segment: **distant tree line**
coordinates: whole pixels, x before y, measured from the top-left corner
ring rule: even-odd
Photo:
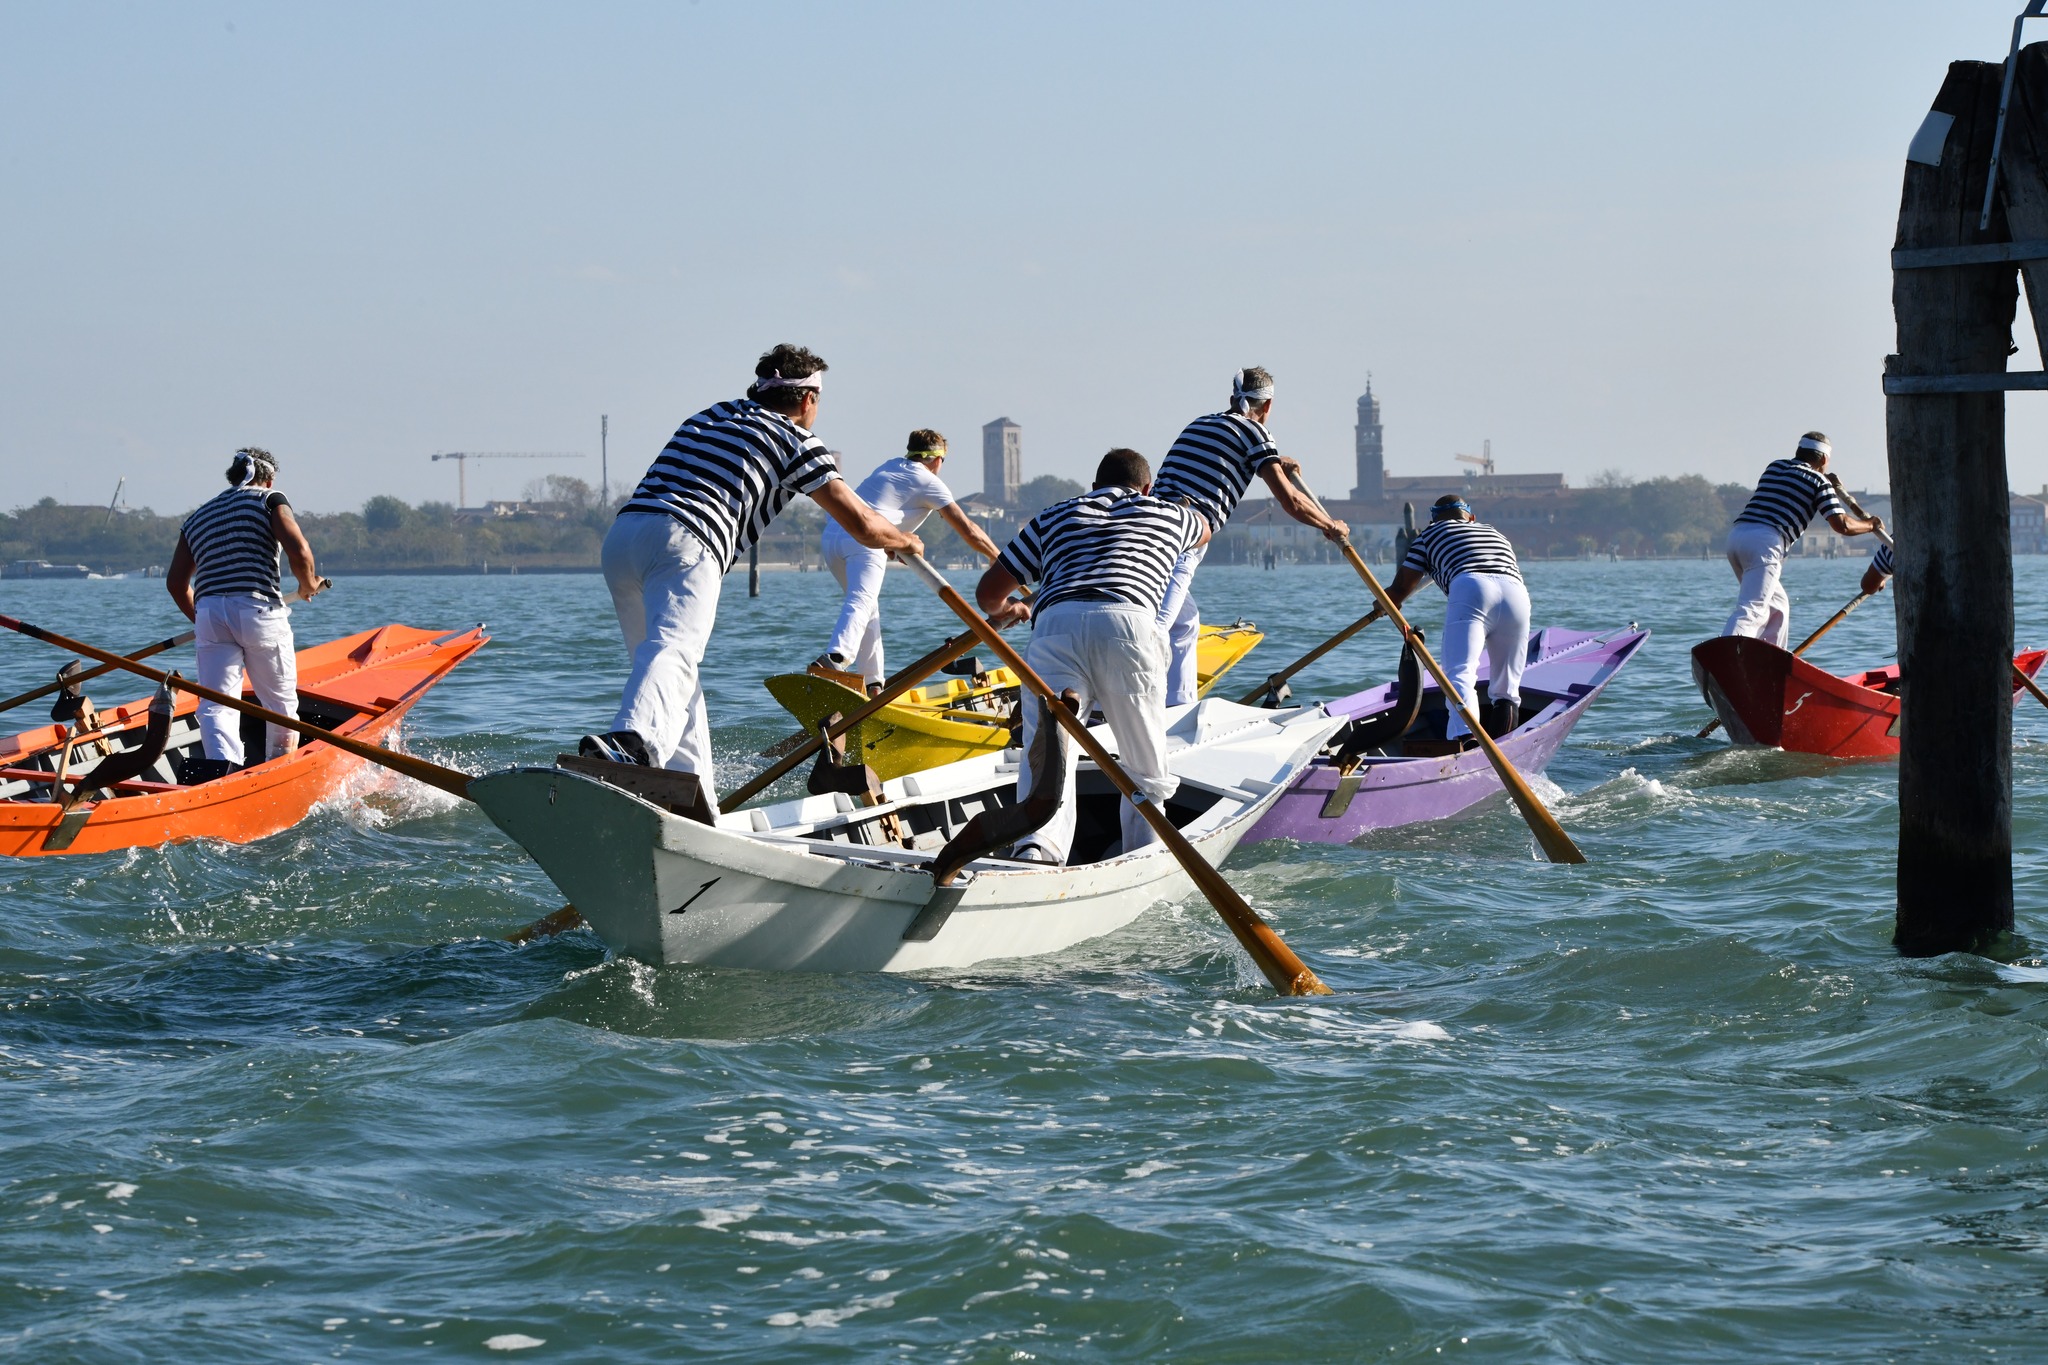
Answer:
[[[518,511],[511,515],[458,514],[450,503],[434,501],[413,505],[387,494],[369,498],[358,512],[298,513],[323,569],[331,572],[596,567],[604,536],[622,498],[605,505],[587,481],[553,474],[528,485]],[[1693,556],[1719,548],[1731,520],[1751,492],[1745,484],[1714,485],[1696,474],[1635,481],[1611,472],[1562,498],[1544,520],[1501,521],[1522,554],[1557,558],[1591,554]],[[108,572],[131,572],[169,564],[183,518],[141,509],[110,514],[104,507],[64,506],[49,498],[0,516],[0,562],[41,559]],[[763,562],[822,568],[818,545],[825,516],[815,503],[800,497],[781,516],[760,545]],[[986,521],[992,537],[1004,544],[1037,510],[1084,491],[1075,481],[1045,474],[1021,486],[1018,503]],[[977,561],[941,519],[933,517],[921,529],[930,558],[962,566]],[[1218,563],[1250,558],[1246,552],[1218,555]],[[1231,528],[1231,537],[1257,536],[1249,529]]]

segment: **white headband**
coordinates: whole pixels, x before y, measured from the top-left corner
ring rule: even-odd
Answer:
[[[1258,403],[1270,400],[1274,394],[1274,388],[1270,382],[1262,387],[1254,388],[1245,388],[1245,371],[1241,370],[1233,374],[1232,387],[1232,402],[1234,406]]]
[[[234,486],[239,487],[251,486],[259,479],[263,465],[270,465],[273,478],[275,473],[274,461],[265,460],[246,451],[237,451],[235,459],[246,463],[246,469]]]
[[[755,378],[753,386],[758,392],[773,389],[790,389],[820,391],[822,387],[822,371],[797,379],[786,379],[777,371],[771,371],[769,375]]]
[[[1824,438],[1802,437],[1797,446],[1797,450],[1816,452],[1825,458],[1831,456],[1831,444]]]

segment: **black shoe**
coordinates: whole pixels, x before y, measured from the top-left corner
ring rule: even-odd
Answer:
[[[637,732],[623,731],[583,736],[579,741],[578,749],[579,756],[621,764],[648,767],[653,766],[644,740]]]
[[[1521,715],[1518,703],[1504,699],[1488,703],[1483,721],[1488,734],[1497,739],[1505,736],[1518,727],[1521,722]]]

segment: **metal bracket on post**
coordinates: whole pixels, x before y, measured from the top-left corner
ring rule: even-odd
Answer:
[[[2044,17],[2044,8],[2048,8],[2048,0],[2028,0],[2026,7],[2014,21],[2012,38],[2004,68],[2003,81],[1978,231],[1988,231],[1990,224],[2008,110],[2016,72],[2016,57],[2021,44],[2023,24],[2027,19]]]
[[[1893,355],[1886,357],[1883,391],[1886,396],[1957,394],[2048,390],[2048,371],[2027,371],[1968,374],[1904,374],[1896,372],[1900,357]]]

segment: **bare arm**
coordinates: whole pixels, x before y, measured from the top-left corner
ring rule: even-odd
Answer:
[[[809,495],[860,545],[898,555],[923,555],[923,543],[917,536],[904,532],[891,524],[857,495],[843,479],[833,479]]]
[[[1424,578],[1424,571],[1403,565],[1397,571],[1392,581],[1386,588],[1387,595],[1397,606],[1404,603]]]
[[[1264,466],[1259,472],[1282,509],[1294,520],[1318,529],[1325,538],[1334,542],[1348,536],[1348,525],[1329,516],[1302,491],[1298,483],[1301,468],[1298,462],[1286,457],[1281,457]]]
[[[971,550],[992,562],[999,553],[999,549],[985,532],[954,503],[950,503],[940,509],[940,514],[945,521]]]
[[[166,575],[166,587],[175,604],[188,619],[196,621],[196,601],[193,594],[192,578],[195,567],[195,561],[187,541],[181,533]]]
[[[1011,597],[1024,586],[1010,571],[999,564],[991,564],[977,584],[975,601],[997,630],[1030,618],[1030,606]]]
[[[1859,589],[1866,595],[1874,595],[1883,590],[1890,578],[1873,564],[1866,567]]]
[[[309,600],[328,585],[318,576],[311,547],[288,505],[281,504],[271,509],[270,514],[272,529],[284,551],[299,588],[299,597]]]
[[[1202,528],[1199,537],[1192,548],[1200,548],[1209,544],[1212,538],[1213,528],[1208,519],[1199,513],[1194,513],[1195,517]]]
[[[1865,518],[1843,513],[1829,515],[1828,520],[1831,527],[1839,534],[1846,537],[1873,533],[1885,525],[1880,517]]]

